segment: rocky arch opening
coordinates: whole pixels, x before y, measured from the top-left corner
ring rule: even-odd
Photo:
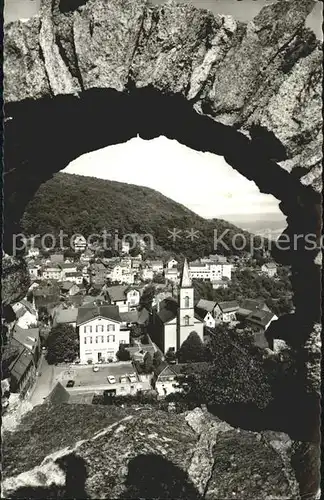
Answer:
[[[306,272],[309,278],[304,282],[302,291],[294,284],[296,313],[309,325],[319,319],[319,302],[318,289],[314,289],[314,279],[319,283],[319,269],[314,263],[318,252],[317,248],[311,250],[305,248],[305,235],[310,234],[320,235],[320,196],[308,186],[303,186],[297,177],[282,169],[276,162],[285,159],[285,148],[272,133],[259,127],[252,128],[250,138],[235,128],[218,123],[208,116],[197,112],[191,103],[180,95],[167,95],[152,88],[138,89],[133,88],[124,93],[113,90],[93,90],[84,92],[80,97],[62,96],[11,103],[6,106],[6,156],[4,223],[4,251],[12,253],[12,235],[20,232],[19,222],[27,204],[40,185],[81,155],[107,146],[124,142],[138,135],[144,139],[151,139],[162,135],[198,151],[207,151],[223,157],[227,163],[248,179],[255,182],[261,193],[270,194],[281,201],[280,208],[287,218],[287,243],[282,251],[280,245],[273,248],[273,256],[278,262],[292,266],[293,281]],[[293,236],[298,234],[303,236],[297,239]]]
[[[41,184],[82,154],[125,141],[138,135],[144,139],[150,139],[162,135],[198,151],[208,151],[224,157],[226,162],[247,178],[254,181],[262,193],[271,194],[281,201],[280,208],[287,217],[287,228],[285,232],[289,238],[289,247],[282,251],[277,245],[271,250],[276,261],[291,266],[295,313],[283,316],[274,323],[274,336],[284,339],[305,354],[304,345],[310,337],[315,323],[319,322],[320,308],[319,286],[320,280],[319,268],[316,264],[317,249],[311,250],[305,248],[305,238],[295,241],[294,234],[319,234],[319,196],[309,187],[302,185],[296,177],[283,170],[276,162],[285,158],[285,149],[273,134],[258,127],[251,131],[252,139],[234,128],[215,122],[211,117],[198,113],[182,95],[167,95],[151,88],[139,89],[134,88],[122,93],[112,90],[94,90],[85,92],[80,97],[64,96],[8,104],[6,108],[6,159],[4,220],[5,224],[5,250],[11,254],[12,234],[20,232],[19,222],[27,204]]]

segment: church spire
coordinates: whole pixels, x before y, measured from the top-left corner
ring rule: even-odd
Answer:
[[[190,288],[192,287],[192,283],[191,279],[190,274],[188,263],[186,257],[183,266],[182,275],[180,285],[181,288]]]

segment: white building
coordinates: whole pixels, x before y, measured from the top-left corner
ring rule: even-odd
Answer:
[[[221,322],[225,322],[228,323],[237,320],[236,315],[239,309],[239,304],[235,301],[226,301],[222,302],[218,302],[214,310],[214,316],[216,320],[217,323]]]
[[[77,271],[75,272],[66,272],[64,277],[65,281],[69,281],[74,283],[77,284],[82,284],[83,280],[83,276],[82,272]]]
[[[277,267],[275,263],[271,262],[267,263],[266,262],[263,266],[262,264],[261,270],[263,273],[267,274],[268,277],[272,277],[276,276],[277,272]]]
[[[40,252],[39,248],[35,247],[32,247],[28,249],[27,256],[29,258],[39,257],[40,253]]]
[[[143,281],[147,281],[148,280],[152,281],[154,276],[153,270],[151,267],[147,266],[145,267],[143,267],[141,271],[141,278]]]
[[[87,245],[87,240],[81,235],[79,235],[74,238],[73,243],[74,250],[77,252],[82,252],[86,249]]]
[[[23,298],[21,301],[16,303],[11,306],[17,318],[16,325],[23,329],[27,329],[31,326],[37,324],[38,317],[37,312],[32,304]]]
[[[151,261],[150,264],[152,268],[154,274],[162,273],[163,271],[163,262],[160,260],[154,260],[156,261]]]
[[[178,283],[179,279],[179,273],[177,268],[168,268],[166,269],[165,270],[165,279],[172,282],[177,283]]]
[[[178,263],[178,261],[173,258],[170,258],[167,262],[166,267],[168,268],[166,269],[171,269],[177,267]]]
[[[63,278],[63,274],[62,269],[58,266],[53,266],[49,267],[45,267],[42,271],[42,276],[41,274],[42,279],[57,280],[62,280]]]
[[[109,300],[112,305],[117,306],[120,313],[135,310],[139,304],[140,296],[140,292],[138,289],[127,286],[121,286],[117,286],[107,287],[106,292]]]
[[[125,254],[129,254],[130,248],[130,243],[126,241],[122,240],[121,248],[121,252]]]
[[[98,306],[82,307],[78,309],[78,314],[76,323],[79,335],[80,349],[80,362],[83,364],[91,362],[93,363],[115,361],[117,360],[116,355],[119,349],[120,344],[129,344],[129,330],[121,330],[121,320],[117,306],[110,305],[108,306]]]
[[[219,263],[211,261],[208,259],[204,259],[201,261],[190,262],[190,271],[191,277],[197,279],[208,280],[214,282],[223,280],[225,278],[231,281],[232,264],[226,263]]]

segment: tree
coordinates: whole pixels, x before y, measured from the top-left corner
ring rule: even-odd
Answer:
[[[133,324],[130,329],[131,338],[132,337],[137,338],[141,336],[142,334],[142,328],[141,326],[137,324]]]
[[[75,360],[78,355],[79,351],[79,340],[78,335],[75,329],[72,325],[57,325],[51,329],[47,341],[47,353],[46,358],[49,364],[52,364],[66,361],[71,362]]]
[[[155,289],[154,285],[151,285],[146,287],[143,291],[141,298],[140,297],[139,308],[140,310],[144,308],[145,308],[149,311],[153,310],[152,309],[152,303],[156,293],[156,289]]]
[[[158,350],[154,352],[153,359],[153,364],[156,369],[162,362],[162,355],[160,351]]]
[[[120,361],[129,361],[131,358],[130,352],[127,350],[123,344],[120,344],[118,352],[116,354],[117,359]]]
[[[238,335],[234,341],[224,325],[219,325],[214,331],[211,343],[211,347],[213,359],[213,363],[205,363],[204,367],[192,364],[190,368],[190,375],[186,380],[190,388],[187,397],[198,404],[204,403],[214,405],[251,404],[263,410],[272,400],[272,390],[268,372],[265,367],[262,350],[255,347],[251,336]]]
[[[189,334],[188,338],[184,341],[179,350],[177,354],[177,357],[180,363],[197,362],[204,361],[205,357],[205,348],[200,338],[197,333],[194,331]]]
[[[153,278],[153,282],[159,284],[164,284],[165,282],[165,277],[161,274],[156,274]]]
[[[153,370],[153,360],[152,355],[148,352],[147,351],[144,357],[143,371],[148,374],[152,372]]]

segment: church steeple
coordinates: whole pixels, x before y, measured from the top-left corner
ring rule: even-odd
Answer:
[[[182,274],[180,284],[180,288],[190,288],[192,287],[192,283],[191,279],[190,274],[188,263],[186,257],[183,266]]]

